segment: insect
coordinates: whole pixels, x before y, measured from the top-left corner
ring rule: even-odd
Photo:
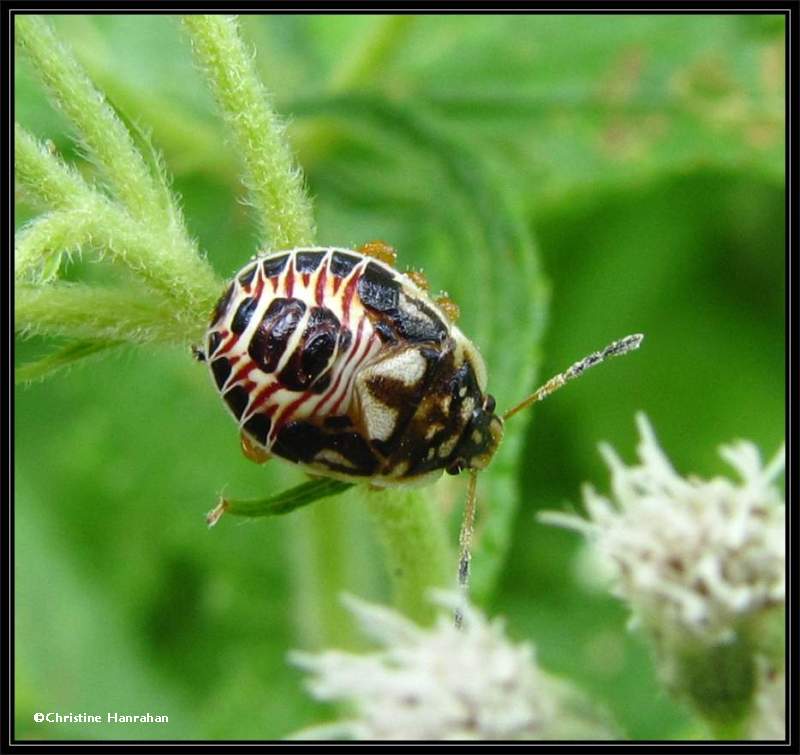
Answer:
[[[262,463],[275,455],[303,467],[310,473],[380,487],[429,483],[446,473],[470,472],[467,502],[460,539],[459,585],[467,589],[477,473],[488,465],[502,440],[504,421],[603,359],[638,348],[642,336],[629,336],[576,363],[505,414],[497,414],[495,400],[487,391],[487,371],[479,351],[455,324],[459,310],[447,296],[429,297],[427,281],[418,272],[399,273],[393,248],[381,242],[371,242],[357,249],[314,247],[275,252],[252,259],[236,274],[214,309],[203,347],[196,354],[207,362],[213,381],[240,428],[242,449],[249,459]]]

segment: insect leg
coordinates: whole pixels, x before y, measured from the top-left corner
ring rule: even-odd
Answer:
[[[240,435],[241,448],[245,457],[257,464],[262,464],[266,462],[271,458],[271,454],[253,443],[249,436],[245,432],[241,432]]]
[[[415,270],[407,270],[404,274],[416,285],[421,289],[426,292],[430,289],[430,285],[425,275],[421,271]]]
[[[458,585],[461,596],[461,606],[465,606],[468,600],[469,581],[471,554],[471,546],[474,527],[476,496],[477,471],[471,470],[468,481],[467,499],[459,539],[460,549],[458,571]],[[463,607],[458,607],[455,612],[454,619],[456,627],[461,627],[463,620]]]
[[[445,314],[447,318],[451,323],[455,323],[460,318],[460,308],[448,295],[441,295],[435,299],[436,303]]]
[[[391,245],[379,240],[375,240],[366,243],[358,247],[356,251],[366,256],[374,258],[392,267],[396,267],[397,254],[395,249]]]

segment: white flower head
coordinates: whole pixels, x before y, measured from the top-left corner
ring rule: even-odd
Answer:
[[[642,622],[665,632],[688,634],[699,640],[715,642],[730,639],[739,621],[785,601],[785,503],[774,481],[784,469],[783,447],[765,468],[755,445],[744,441],[720,448],[721,456],[735,469],[742,482],[720,477],[706,480],[678,475],[660,448],[648,419],[641,413],[636,417],[641,439],[638,449],[640,464],[627,467],[610,447],[602,444],[601,451],[612,472],[612,496],[601,496],[589,485],[583,489],[588,518],[551,512],[542,515],[542,520],[580,530],[596,548],[601,559],[614,566],[613,592],[631,604],[634,623]]]
[[[531,645],[510,643],[499,620],[489,621],[474,608],[461,606],[461,598],[448,593],[436,593],[436,601],[446,609],[431,628],[420,627],[393,610],[346,596],[346,603],[363,630],[383,647],[369,654],[355,654],[331,650],[317,654],[294,652],[290,657],[293,662],[311,673],[307,686],[316,698],[327,701],[336,700],[351,703],[355,718],[312,733],[336,733],[359,740],[476,740],[541,738],[552,717],[550,689],[537,668]],[[452,611],[458,606],[463,609],[463,624],[459,630],[454,624]]]

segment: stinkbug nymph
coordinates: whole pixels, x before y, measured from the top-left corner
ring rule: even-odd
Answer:
[[[479,351],[454,323],[459,309],[446,297],[430,298],[424,277],[415,271],[404,274],[394,268],[395,250],[381,242],[371,242],[355,250],[327,247],[298,248],[254,257],[235,275],[215,307],[202,349],[196,351],[208,364],[214,383],[239,425],[244,453],[256,462],[264,462],[274,455],[294,463],[315,474],[381,487],[428,483],[447,473],[472,472],[460,541],[459,585],[467,589],[477,470],[487,467],[502,438],[504,421],[604,359],[637,348],[643,336],[629,336],[576,363],[502,416],[495,412],[495,400],[487,391],[487,372]]]

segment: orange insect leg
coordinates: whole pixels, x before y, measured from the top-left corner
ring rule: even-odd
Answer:
[[[397,256],[396,250],[390,245],[380,240],[373,240],[358,247],[357,251],[366,256],[372,257],[390,266],[395,267]]]
[[[428,291],[430,287],[428,280],[422,272],[414,270],[408,270],[405,274],[414,284],[424,291]]]
[[[243,454],[250,460],[258,464],[262,464],[266,462],[271,458],[271,454],[254,444],[247,434],[243,432],[240,435],[241,447]]]
[[[460,308],[450,297],[443,295],[435,299],[436,304],[440,307],[450,321],[454,323],[460,318]]]

